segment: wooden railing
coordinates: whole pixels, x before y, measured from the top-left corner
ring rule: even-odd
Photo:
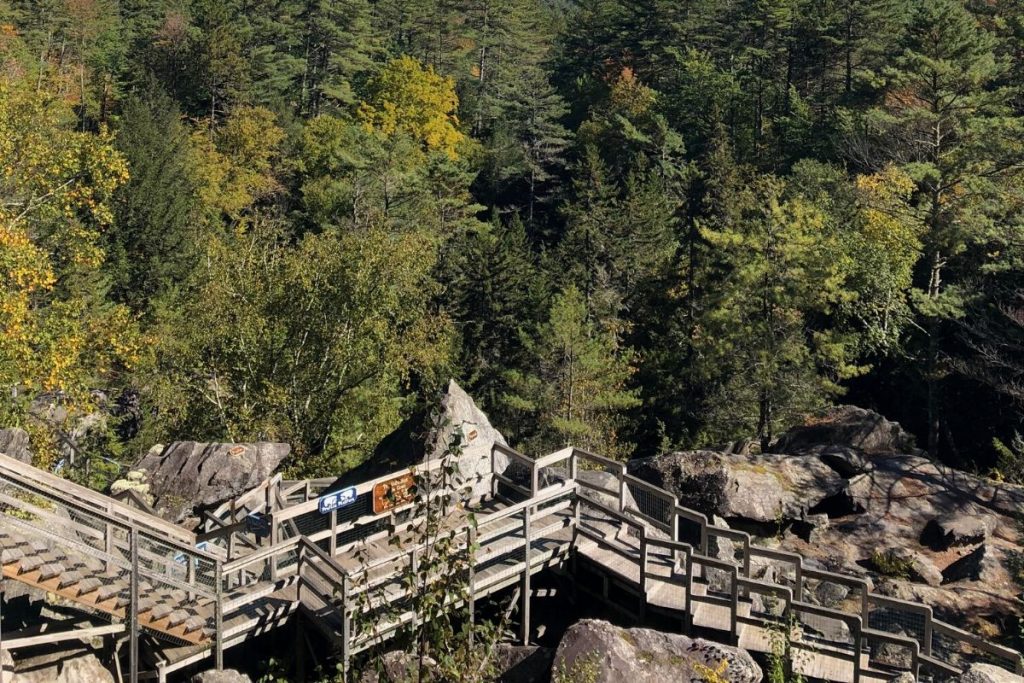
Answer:
[[[643,619],[652,580],[667,582],[682,592],[684,622],[691,625],[696,603],[728,608],[727,630],[735,640],[745,625],[779,622],[784,619],[833,621],[846,626],[840,649],[845,648],[858,681],[862,654],[873,643],[887,644],[909,653],[909,670],[939,673],[960,672],[968,658],[958,659],[969,648],[984,653],[1019,673],[1024,671],[1019,654],[936,619],[928,606],[873,594],[864,579],[807,567],[802,556],[756,545],[747,533],[712,525],[704,514],[681,506],[671,493],[629,474],[622,463],[571,447],[535,459],[500,444],[492,449],[492,464],[504,455],[509,466],[493,473],[490,497],[504,505],[458,530],[464,547],[479,546],[492,559],[514,555],[523,561],[508,572],[477,575],[471,563],[470,594],[475,597],[520,581],[521,594],[529,597],[531,574],[540,569],[537,541],[571,526],[573,540],[587,538],[632,563],[636,571],[637,613]],[[391,564],[381,580],[394,579],[424,552],[429,539],[378,558],[355,571],[347,571],[334,560],[359,543],[410,528],[415,505],[410,503],[376,514],[366,505],[320,514],[318,498],[328,481],[284,482],[279,476],[213,512],[198,536],[156,517],[0,455],[0,504],[19,513],[7,516],[9,523],[88,552],[131,574],[135,614],[138,580],[161,582],[212,602],[213,650],[219,667],[226,641],[241,636],[224,625],[259,600],[289,586],[295,586],[298,604],[337,625],[337,641],[345,659],[363,645],[352,632],[353,597],[364,589],[370,572]],[[831,582],[848,590],[851,596],[839,606],[823,606],[810,602],[814,583]],[[741,615],[739,605],[755,594],[767,595],[782,605],[778,614]],[[265,545],[254,539],[245,517],[254,513],[264,516],[268,539]],[[400,472],[356,485],[357,499],[365,502],[376,484],[391,479]],[[778,570],[776,581],[754,579],[753,568],[768,564]],[[604,483],[582,475],[585,469],[605,471]],[[672,564],[670,577],[653,571],[655,562]],[[619,531],[609,537],[601,525],[609,519]],[[523,601],[522,623],[529,624],[529,600]],[[196,542],[214,545],[211,553],[195,549]],[[726,556],[717,556],[724,540],[732,550]],[[433,462],[424,471],[432,471],[443,463]],[[899,625],[906,635],[890,632]]]

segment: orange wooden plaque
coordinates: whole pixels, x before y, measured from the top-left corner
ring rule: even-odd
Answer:
[[[374,485],[373,491],[373,514],[379,514],[413,501],[415,497],[415,480],[411,472]]]

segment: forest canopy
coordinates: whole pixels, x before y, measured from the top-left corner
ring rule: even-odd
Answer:
[[[1024,1],[1000,0],[0,0],[0,390],[0,425],[28,429],[39,465],[53,466],[71,446],[79,461],[128,462],[154,443],[174,440],[289,441],[295,475],[335,475],[365,459],[379,440],[452,377],[460,381],[514,445],[536,452],[571,443],[622,458],[749,437],[763,443],[835,401],[855,402],[904,422],[933,456],[971,470],[1012,469],[1024,439]]]

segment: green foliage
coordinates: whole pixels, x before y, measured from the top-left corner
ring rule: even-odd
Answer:
[[[434,468],[411,471],[414,495],[407,516],[407,531],[391,535],[388,543],[400,555],[409,554],[410,559],[394,583],[374,585],[371,573],[365,573],[355,584],[357,607],[353,627],[356,632],[368,632],[376,638],[379,626],[398,619],[408,610],[416,616],[404,624],[396,638],[410,658],[400,681],[462,681],[474,683],[492,680],[496,673],[492,650],[503,630],[502,624],[474,622],[470,608],[471,588],[469,583],[478,547],[472,536],[476,530],[476,516],[464,508],[472,490],[459,471],[458,460],[464,447],[462,425],[450,425],[442,416],[436,414],[431,418],[428,442],[433,442],[438,434],[450,434]],[[370,659],[365,665],[381,676],[385,673],[382,661]],[[410,595],[408,600],[395,602],[387,591],[399,589]],[[357,559],[363,560],[364,550],[356,549]],[[452,524],[453,517],[465,520],[465,524]]]
[[[1024,483],[1024,437],[1019,433],[1014,433],[1013,439],[1009,445],[1005,444],[998,438],[993,438],[993,447],[997,455],[997,463],[992,473],[993,478],[1014,483]]]
[[[504,399],[508,407],[522,415],[520,429],[512,435],[539,450],[550,450],[570,444],[616,456],[629,452],[617,437],[624,411],[640,403],[635,392],[626,387],[632,371],[633,352],[621,347],[615,333],[602,328],[589,318],[583,294],[572,284],[554,297],[547,322],[540,323],[532,337],[522,339],[529,362],[525,369],[509,371],[508,381],[511,389]]]
[[[134,0],[0,1],[0,150],[3,154],[0,219],[0,381],[17,399],[0,406],[5,422],[29,425],[28,406],[37,398],[73,406],[72,419],[127,390],[143,395],[146,409],[88,442],[93,454],[130,459],[156,438],[275,438],[296,440],[295,472],[337,475],[449,373],[467,385],[502,429],[533,449],[574,442],[624,456],[755,435],[765,439],[848,390],[923,433],[933,454],[1015,479],[1012,438],[1022,429],[1024,216],[1024,5],[953,0],[542,1],[538,0]],[[54,459],[56,438],[36,424],[33,447]]]
[[[881,575],[905,580],[911,578],[913,571],[913,560],[901,558],[890,552],[874,552],[871,556],[870,561],[874,569]]]
[[[579,656],[567,668],[563,659],[558,666],[552,673],[551,683],[596,683],[601,673],[601,654],[593,652],[588,654]]]

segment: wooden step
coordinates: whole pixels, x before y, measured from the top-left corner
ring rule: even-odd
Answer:
[[[154,621],[161,620],[172,612],[173,608],[163,603],[161,603],[154,606],[149,612],[150,619]]]
[[[103,584],[99,579],[92,577],[85,577],[79,581],[77,587],[77,596],[85,596],[98,590]]]
[[[178,609],[173,611],[168,615],[167,620],[168,625],[170,628],[174,628],[186,622],[190,615],[186,610]]]
[[[19,574],[26,574],[34,571],[44,564],[46,560],[38,555],[27,555],[20,560],[19,567]]]
[[[11,564],[20,560],[24,557],[24,552],[16,548],[3,548],[0,552],[0,564],[6,565]]]
[[[58,587],[60,589],[67,589],[79,583],[84,578],[80,572],[72,570],[73,571],[65,571],[59,576]]]
[[[46,563],[39,567],[38,572],[39,574],[38,581],[47,581],[59,576],[64,572],[64,568],[61,564],[55,563]]]

